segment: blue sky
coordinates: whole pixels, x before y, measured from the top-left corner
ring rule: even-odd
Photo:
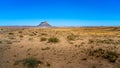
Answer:
[[[37,25],[42,21],[48,21],[51,25],[58,26],[120,26],[120,1],[118,0],[0,0],[0,26],[13,25]]]

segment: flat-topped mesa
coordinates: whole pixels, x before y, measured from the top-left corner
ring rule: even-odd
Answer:
[[[45,20],[45,22],[41,22],[38,26],[43,27],[51,27],[50,23],[49,25]]]

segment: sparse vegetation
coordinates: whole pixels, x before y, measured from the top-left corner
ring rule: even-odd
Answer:
[[[94,43],[94,40],[90,39],[89,40],[88,44],[90,44]]]
[[[21,35],[18,37],[22,38],[25,36]]]
[[[12,39],[16,39],[13,37],[9,37],[9,39],[14,40]]]
[[[9,35],[14,35],[14,33],[10,32]]]
[[[67,40],[75,40],[76,38],[76,36],[74,35],[69,35],[68,37],[67,35]]]
[[[90,67],[91,68],[120,68],[120,31],[119,33],[120,27],[116,28],[110,27],[95,27],[89,28],[91,27],[85,28],[86,27],[74,28],[41,28],[37,27],[31,28],[33,27],[27,28],[8,28],[2,27],[5,29],[0,31],[0,59],[1,57],[0,64],[0,68],[24,68],[59,68],[57,67],[63,68],[61,67],[66,68],[70,67],[77,68],[81,67],[86,68]]]
[[[17,55],[12,55],[15,57],[17,57]]]
[[[0,45],[2,42],[3,41],[0,41]]]
[[[48,39],[48,43],[55,43],[59,42],[59,39],[55,37],[51,37]]]
[[[20,33],[24,33],[21,31],[17,32]]]
[[[26,58],[22,60],[15,61],[14,65],[19,65],[17,64],[21,63],[26,66],[28,67],[26,68],[36,68],[39,63],[40,63],[36,58],[30,57],[28,58]]]
[[[119,54],[115,52],[111,51],[108,51],[104,54],[106,55],[103,55],[104,58],[109,60],[111,62],[115,62],[118,58],[118,56]]]
[[[51,66],[47,61],[46,66],[50,67]]]
[[[45,33],[41,33],[41,35],[46,35],[44,36],[48,35]]]
[[[115,62],[117,59],[119,55],[119,54],[113,51],[107,50],[101,49],[103,48],[99,48],[97,49],[92,49],[88,50],[88,53],[90,56],[101,57],[105,59],[107,59],[111,62]]]
[[[0,29],[3,30],[3,28]]]
[[[106,44],[120,44],[119,40],[107,39],[89,39],[88,45],[89,44],[99,43]]]
[[[33,48],[29,48],[29,49],[26,50],[29,51]]]
[[[3,41],[7,44],[12,44],[12,41],[10,40],[5,40]]]
[[[41,36],[41,41],[46,41],[47,39],[48,38],[42,37]]]

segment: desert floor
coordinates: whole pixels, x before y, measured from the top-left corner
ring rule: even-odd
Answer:
[[[26,28],[13,28],[1,27],[0,30],[0,68],[27,68],[27,65],[23,65],[25,64],[23,60],[32,58],[36,59],[37,62],[34,68],[120,68],[120,27],[92,27],[70,28]],[[22,60],[21,62],[16,62],[19,61]],[[25,62],[28,63],[30,62]]]

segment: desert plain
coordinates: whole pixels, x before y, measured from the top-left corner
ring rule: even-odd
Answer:
[[[24,28],[10,27],[0,27],[0,68],[120,68],[120,27],[78,27],[72,28],[62,27],[50,28],[28,27]]]

